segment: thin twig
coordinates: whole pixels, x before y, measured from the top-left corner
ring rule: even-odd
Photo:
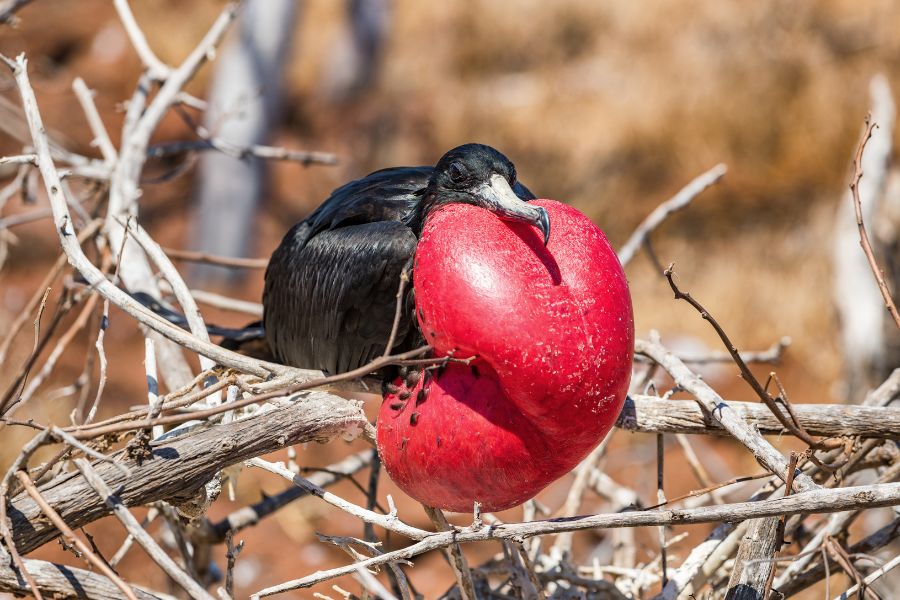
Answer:
[[[863,176],[862,163],[863,154],[867,143],[871,137],[873,129],[878,125],[871,120],[871,115],[867,115],[864,125],[864,129],[853,160],[854,168],[854,173],[849,185],[852,195],[861,246],[865,254],[882,296],[886,307],[893,319],[896,326],[900,329],[900,314],[890,293],[890,289],[885,280],[882,269],[877,264],[863,221],[862,206],[859,191],[859,183]]]
[[[99,149],[106,163],[111,166],[118,160],[118,154],[104,125],[93,99],[93,92],[87,86],[83,79],[76,77],[73,81],[72,87],[85,115],[94,138],[94,143]]]
[[[428,531],[413,527],[403,522],[394,514],[382,515],[353,504],[325,490],[306,479],[298,476],[281,464],[268,461],[258,458],[254,458],[246,462],[250,466],[259,467],[274,474],[278,475],[302,488],[311,494],[338,508],[355,516],[366,522],[370,522],[383,528],[416,540],[420,540],[431,535]]]
[[[111,424],[89,428],[66,428],[78,439],[88,439],[112,433],[130,431],[137,428],[146,428],[161,425],[176,425],[192,420],[202,420],[231,410],[277,398],[341,382],[354,380],[383,368],[403,361],[408,357],[418,356],[429,350],[429,345],[421,348],[389,357],[382,357],[375,359],[363,367],[341,374],[325,377],[290,386],[282,387],[270,392],[244,398],[236,402],[223,404],[206,409],[197,410],[184,414],[166,416],[150,419]],[[219,386],[216,391],[226,386],[227,382],[213,384]],[[208,394],[213,386],[204,391]]]
[[[716,319],[689,293],[681,291],[674,280],[674,264],[670,264],[664,273],[676,299],[684,300],[699,312],[702,318],[710,323],[738,367],[742,377],[751,387],[760,399],[773,413],[791,433],[813,448],[830,448],[835,447],[835,440],[817,441],[803,428],[802,424],[795,423],[785,417],[777,406],[777,402],[764,388],[750,370],[742,359],[736,347]]]
[[[459,544],[451,543],[444,548],[446,556],[456,579],[461,599],[466,600],[477,600],[472,574],[465,556]],[[440,509],[423,505],[426,513],[437,531],[455,531]]]
[[[114,5],[117,11],[128,36],[134,48],[151,77],[158,81],[164,81],[171,73],[173,69],[160,60],[151,49],[143,32],[140,28],[126,0],[114,0]]]
[[[216,137],[209,137],[199,140],[174,142],[148,147],[148,156],[152,158],[158,158],[198,151],[215,150],[236,158],[243,159],[251,156],[269,160],[297,162],[305,166],[317,164],[333,166],[338,164],[337,156],[331,153],[326,152],[299,150],[255,144],[244,147]]]
[[[703,522],[740,521],[756,518],[805,513],[838,512],[848,506],[861,509],[884,505],[900,505],[900,482],[836,489],[816,489],[777,499],[675,510],[631,512],[595,515],[559,521],[541,521],[513,524],[487,525],[472,530],[466,529],[434,533],[410,546],[351,565],[318,572],[303,578],[270,587],[255,593],[250,597],[257,598],[309,586],[353,572],[357,565],[371,567],[395,560],[408,559],[428,551],[444,548],[451,544],[494,540],[517,539],[583,529],[670,525],[684,525]]]
[[[409,266],[405,266],[402,271],[399,278],[398,290],[396,295],[395,312],[390,333],[382,356],[388,356],[391,352],[395,344],[402,316],[402,312],[405,302],[405,289],[410,279]]]
[[[226,569],[225,592],[230,599],[234,597],[233,589],[234,585],[234,578],[233,573],[236,560],[245,545],[242,539],[236,546],[233,541],[233,531],[229,530],[226,534],[225,540],[226,548]]]
[[[665,443],[663,434],[656,434],[656,441],[657,482],[657,502],[661,505],[666,504],[666,498],[664,490],[664,469]],[[661,584],[664,589],[667,583],[667,553],[666,530],[665,526],[658,526],[658,538],[660,546],[659,558],[661,567]]]
[[[198,535],[202,535],[209,543],[221,543],[227,531],[235,533],[256,524],[262,519],[294,501],[310,495],[306,489],[292,485],[286,491],[267,497],[253,505],[238,509],[219,521],[201,529]],[[310,476],[306,479],[320,488],[326,488],[356,473],[369,465],[373,457],[373,451],[368,449],[352,455]]]
[[[164,552],[124,505],[120,499],[112,492],[103,480],[92,467],[89,462],[83,459],[75,459],[75,464],[88,483],[97,493],[134,539],[160,567],[167,574],[187,592],[189,596],[195,600],[216,600],[203,587],[190,577]]]
[[[834,599],[836,600],[847,600],[852,594],[856,593],[864,586],[868,586],[898,566],[900,566],[900,555],[897,555],[878,569],[868,574],[863,581],[863,586],[857,584],[852,586]]]
[[[42,600],[42,595],[19,553],[14,538],[7,508],[7,500],[9,496],[9,486],[16,473],[27,466],[27,462],[33,452],[45,442],[49,436],[49,430],[44,430],[36,435],[30,442],[26,443],[0,482],[0,535],[13,562],[20,575],[26,582],[30,590],[38,600]]]
[[[789,462],[754,429],[749,426],[712,388],[691,371],[676,357],[660,344],[643,340],[635,340],[635,352],[646,355],[658,362],[673,378],[678,385],[692,394],[713,417],[752,453],[761,464],[779,478],[785,479]],[[808,490],[820,488],[807,475],[801,475],[795,479],[794,484],[799,490]]]
[[[13,322],[8,331],[5,338],[0,346],[0,363],[4,363],[8,354],[9,349],[21,329],[28,320],[31,314],[41,301],[45,289],[51,286],[67,264],[67,253],[61,253],[23,309]],[[98,232],[103,221],[98,219],[93,221],[78,233],[78,243],[82,244]]]
[[[255,269],[265,269],[268,265],[268,259],[241,258],[229,257],[212,254],[204,252],[175,249],[167,247],[162,247],[163,252],[171,258],[177,260],[202,263],[234,268]]]
[[[40,326],[43,314],[51,289],[49,286],[44,292],[38,307],[36,316],[33,322],[33,344],[30,358],[27,360],[24,368],[16,383],[12,385],[0,404],[0,415],[5,415],[10,404],[15,404],[19,402],[31,368],[41,347]]]
[[[683,188],[674,196],[660,205],[642,221],[618,252],[619,261],[624,266],[629,263],[651,233],[658,227],[672,214],[688,206],[695,197],[722,178],[727,170],[725,164],[718,164],[694,179]]]
[[[60,516],[43,498],[28,475],[23,471],[18,471],[16,475],[28,494],[40,508],[42,513],[46,516],[71,544],[75,545],[88,561],[107,577],[114,582],[129,600],[137,600],[134,591],[109,567],[107,563],[95,554],[81,539],[77,537]]]

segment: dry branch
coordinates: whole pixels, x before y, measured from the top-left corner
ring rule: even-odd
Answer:
[[[895,518],[894,520],[848,548],[848,553],[855,555],[873,554],[895,540],[900,536],[900,518]],[[792,577],[782,585],[777,587],[778,591],[788,596],[798,593],[826,577],[829,571],[839,568],[833,560],[829,558],[830,568],[819,562]]]
[[[272,452],[289,445],[317,440],[324,440],[352,430],[361,431],[368,423],[359,406],[324,393],[308,393],[291,400],[285,407],[226,424],[213,425],[207,429],[160,443],[151,443],[152,458],[140,464],[131,459],[122,458],[120,462],[131,470],[131,477],[126,477],[115,467],[107,463],[94,463],[94,468],[111,489],[121,489],[119,496],[125,506],[138,506],[159,500],[190,498],[221,469],[250,458]],[[41,494],[71,527],[77,528],[108,514],[110,509],[97,500],[96,492],[80,474],[66,472],[40,487]],[[10,503],[10,515],[15,543],[22,552],[29,552],[57,536],[56,529],[38,518],[40,510],[30,498],[19,493]]]
[[[861,245],[883,298],[885,306],[893,319],[896,326],[900,329],[900,314],[891,295],[890,289],[885,280],[882,269],[878,265],[865,228],[863,217],[862,205],[859,192],[859,184],[864,174],[862,164],[865,147],[872,135],[872,130],[878,125],[867,116],[864,130],[854,157],[854,175],[849,185],[852,193],[856,219]]]
[[[628,264],[652,232],[658,227],[672,214],[688,206],[695,197],[722,178],[727,170],[725,164],[719,164],[698,176],[688,184],[673,197],[660,205],[642,221],[618,252],[619,260],[623,266]]]
[[[122,503],[120,499],[111,491],[104,481],[87,461],[83,459],[76,459],[75,464],[86,480],[118,518],[137,542],[157,564],[195,600],[213,600],[212,596],[173,561],[156,543],[152,537]]]
[[[671,525],[684,525],[726,521],[733,522],[756,518],[785,515],[838,512],[850,508],[864,509],[900,504],[900,483],[892,483],[834,489],[815,489],[795,494],[788,497],[756,502],[736,503],[689,509],[677,509],[628,512],[513,524],[486,525],[475,529],[458,529],[454,531],[435,533],[408,547],[371,558],[353,565],[319,572],[303,578],[268,588],[254,594],[256,598],[305,587],[354,572],[357,566],[369,567],[397,560],[408,559],[428,551],[444,548],[452,544],[496,540],[520,540],[535,536],[587,529]]]
[[[16,473],[27,494],[29,495],[44,515],[62,534],[68,543],[73,544],[85,558],[115,584],[129,600],[137,600],[134,592],[129,585],[120,578],[88,545],[75,535],[58,513],[46,501],[39,492],[27,473],[22,470]]]
[[[28,79],[24,57],[19,57],[15,63],[11,63],[22,99],[47,192],[54,215],[54,221],[64,251],[70,262],[101,295],[144,325],[185,348],[207,357],[224,366],[230,367],[265,378],[273,374],[285,375],[301,380],[316,376],[319,372],[286,367],[249,358],[204,341],[178,328],[141,305],[126,293],[107,280],[105,275],[85,256],[76,240],[71,218],[58,174],[54,168],[47,139],[34,94]],[[114,219],[114,228],[119,227],[123,233],[117,237],[120,247],[124,238],[124,227]]]
[[[715,419],[752,453],[759,462],[782,480],[786,480],[788,469],[788,461],[755,430],[748,425],[735,410],[730,407],[717,393],[688,368],[673,354],[659,344],[643,340],[636,340],[635,351],[651,358],[670,374],[678,385],[693,395]],[[794,479],[794,484],[798,490],[807,490],[819,488],[808,476],[801,474]]]
[[[704,435],[729,435],[728,431],[705,406],[689,400],[666,400],[658,397],[642,395],[632,395],[627,400],[617,422],[617,427],[630,431],[648,433],[676,433]],[[900,408],[835,404],[802,404],[792,407],[800,422],[811,434],[821,436],[857,436],[868,438],[900,439]],[[758,403],[727,400],[727,406],[743,421],[764,435],[784,435],[789,433],[767,407]]]
[[[120,600],[126,597],[112,581],[105,577],[86,570],[40,560],[25,559],[25,565],[34,578],[38,588],[45,596],[53,598],[83,598],[93,600]],[[17,576],[15,571],[9,566],[8,557],[0,547],[0,591],[27,596],[30,592]],[[163,600],[164,596],[157,593],[133,588],[138,600]]]
[[[207,543],[221,543],[225,541],[225,537],[228,532],[236,533],[247,527],[257,524],[260,520],[291,502],[310,495],[309,491],[301,487],[291,486],[283,492],[267,497],[253,505],[238,509],[220,521],[201,527],[197,534]],[[320,488],[325,488],[340,480],[357,472],[370,464],[372,459],[372,451],[368,449],[343,459],[343,460],[309,476],[306,480]]]

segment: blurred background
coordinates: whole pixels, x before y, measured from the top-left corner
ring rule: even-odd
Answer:
[[[384,166],[432,164],[449,148],[472,140],[493,145],[515,161],[521,180],[538,195],[572,203],[600,225],[617,248],[649,212],[700,173],[722,161],[729,173],[653,235],[655,253],[663,264],[676,261],[680,284],[708,307],[742,349],[765,349],[785,335],[793,340],[778,371],[794,402],[842,402],[858,398],[896,364],[889,351],[894,342],[868,275],[858,286],[845,284],[834,256],[860,252],[856,239],[841,242],[840,230],[856,232],[846,193],[853,153],[872,100],[869,83],[880,72],[882,97],[900,84],[900,5],[892,0],[759,1],[666,0],[650,3],[581,0],[417,2],[413,0],[249,1],[216,61],[202,71],[187,90],[210,103],[205,112],[190,108],[166,117],[153,143],[198,139],[198,126],[225,140],[333,152],[339,161],[332,166],[184,154],[147,163],[139,220],[163,246],[238,256],[267,257],[290,226],[310,212],[338,185]],[[70,86],[80,75],[93,90],[104,123],[118,144],[125,103],[134,89],[141,67],[111,3],[105,0],[37,0],[20,11],[17,27],[0,26],[0,52],[12,56],[25,51],[44,119],[56,142],[78,153],[99,156]],[[313,543],[312,531],[359,536],[355,521],[304,500],[242,535],[248,544],[237,564],[237,595],[348,560],[339,550]],[[639,337],[658,329],[666,343],[689,352],[718,347],[713,331],[684,303],[675,303],[665,281],[643,251],[628,267]],[[0,230],[0,335],[19,314],[59,251],[49,219]],[[165,63],[176,65],[192,50],[224,5],[219,0],[141,0],[132,6],[151,47]],[[143,401],[142,342],[134,323],[115,311],[107,338],[111,374],[101,412],[112,414]],[[618,433],[604,469],[650,502],[654,495],[653,438]],[[53,393],[77,377],[97,332],[85,332],[80,346],[19,416],[66,423],[71,404]],[[184,266],[191,285],[259,302],[263,272]],[[895,258],[894,218],[900,193],[890,174],[874,194],[870,230],[889,275]],[[700,438],[694,442],[716,481],[757,471],[753,460],[727,442]],[[0,156],[22,152],[17,92],[10,77],[0,73]],[[452,584],[450,572],[437,555],[419,558],[411,579],[428,598]],[[212,507],[214,516],[283,488],[279,482],[254,472],[243,475],[235,505],[223,498]],[[862,350],[851,344],[837,307],[843,302],[867,314],[870,329],[856,335],[876,345]],[[735,368],[722,365],[704,374],[728,398],[751,399]],[[673,494],[696,488],[675,445],[665,471]],[[31,334],[25,331],[0,369],[3,388],[31,350]],[[161,581],[136,551],[121,566],[128,578],[160,588]],[[301,462],[323,465],[349,451],[339,443],[302,450]],[[0,205],[0,220],[32,210],[26,192]],[[10,459],[23,431],[0,430],[0,466]],[[207,321],[240,327],[248,317],[205,308]],[[580,553],[595,552],[604,532],[580,535]],[[570,482],[542,494],[542,502],[556,509]],[[706,533],[696,526],[675,555],[683,557]],[[103,521],[88,529],[113,532],[107,546],[115,549],[122,532]],[[655,533],[637,539],[652,556]],[[35,554],[59,558],[61,550],[47,547]],[[478,547],[471,557],[487,557],[495,549]],[[359,502],[352,485],[336,489]],[[889,118],[881,135],[894,137]],[[596,498],[584,510],[603,510]],[[0,170],[4,182],[16,173]]]

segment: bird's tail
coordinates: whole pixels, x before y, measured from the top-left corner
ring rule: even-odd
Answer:
[[[206,324],[207,330],[210,336],[221,337],[220,346],[247,356],[264,360],[273,360],[273,356],[265,337],[265,332],[261,321],[257,321],[240,328],[221,327],[213,324]],[[131,294],[133,298],[156,314],[173,324],[184,329],[188,329],[187,319],[184,315],[167,307],[159,300],[144,292],[136,292]]]

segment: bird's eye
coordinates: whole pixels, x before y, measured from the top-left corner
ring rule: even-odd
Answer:
[[[455,162],[450,165],[449,170],[449,175],[452,182],[456,183],[460,183],[466,180],[468,173],[467,169],[463,164],[458,162]]]

